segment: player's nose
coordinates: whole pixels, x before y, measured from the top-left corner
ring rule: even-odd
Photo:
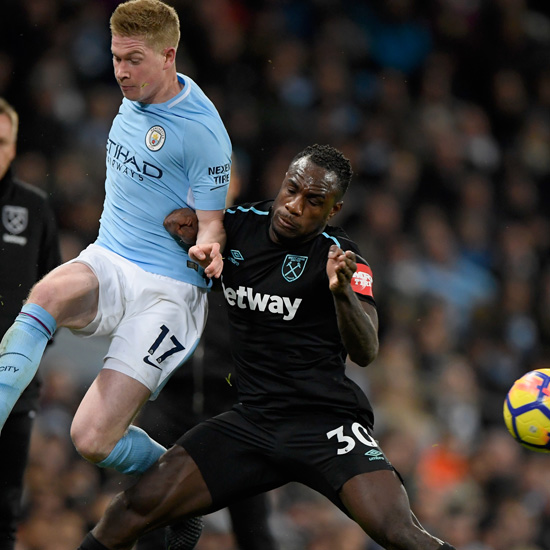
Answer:
[[[127,69],[126,64],[123,62],[118,62],[120,63],[115,64],[114,69],[115,77],[119,82],[128,78],[129,77],[129,73]]]
[[[303,201],[300,196],[296,195],[287,201],[286,205],[286,209],[291,213],[295,215],[301,215],[303,212]]]

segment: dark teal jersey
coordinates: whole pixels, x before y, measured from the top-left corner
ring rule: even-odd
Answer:
[[[346,352],[338,329],[335,308],[326,273],[326,265],[330,246],[335,243],[343,250],[351,250],[359,255],[358,249],[342,229],[328,226],[322,234],[307,242],[291,246],[274,243],[268,236],[272,200],[230,208],[226,211],[225,222],[227,237],[222,284],[229,311],[232,352],[237,371],[237,383],[240,401],[248,405],[265,408],[324,409],[328,407],[349,410],[360,409],[372,415],[372,409],[364,392],[345,375]],[[372,274],[366,261],[358,257],[358,268],[351,285],[360,300],[368,301],[374,305],[372,293]]]

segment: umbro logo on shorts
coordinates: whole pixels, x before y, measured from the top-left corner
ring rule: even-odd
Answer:
[[[385,458],[382,452],[376,449],[371,449],[364,454],[369,457],[369,461],[376,460],[385,460]]]

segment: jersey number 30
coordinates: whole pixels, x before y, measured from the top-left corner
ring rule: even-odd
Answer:
[[[375,440],[361,424],[356,422],[351,425],[351,430],[355,438],[344,434],[344,427],[343,425],[326,433],[327,438],[337,437],[338,442],[346,445],[344,447],[337,449],[337,454],[340,455],[348,453],[355,448],[357,441],[369,447],[378,447],[378,446]]]

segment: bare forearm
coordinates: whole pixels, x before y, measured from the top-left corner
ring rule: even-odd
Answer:
[[[336,311],[339,330],[344,344],[351,360],[360,366],[366,366],[374,360],[378,353],[379,345],[377,329],[378,329],[378,322],[375,308],[371,306],[365,306],[370,310],[368,315],[362,304],[350,288],[345,292],[333,295]]]
[[[226,234],[223,225],[223,220],[219,219],[211,220],[204,222],[199,220],[199,224],[196,244],[203,244],[216,242],[220,244],[220,249],[223,250],[226,240]]]
[[[220,278],[223,268],[223,260],[221,252],[226,242],[226,236],[223,224],[224,210],[212,211],[207,211],[197,210],[198,226],[197,243],[189,249],[189,257],[200,264],[204,268],[206,276],[210,278]]]
[[[337,245],[332,245],[329,250],[327,262],[327,273],[329,281],[329,288],[332,293],[336,311],[338,326],[343,343],[352,361],[361,366],[366,366],[375,359],[379,347],[377,331],[378,323],[376,308],[369,303],[360,301],[350,285],[353,275],[357,271],[356,254],[349,250],[344,253]]]
[[[197,210],[196,213],[198,220],[198,231],[196,243],[198,245],[213,243],[219,243],[222,251],[226,241],[226,235],[223,223],[224,211],[207,211]]]

